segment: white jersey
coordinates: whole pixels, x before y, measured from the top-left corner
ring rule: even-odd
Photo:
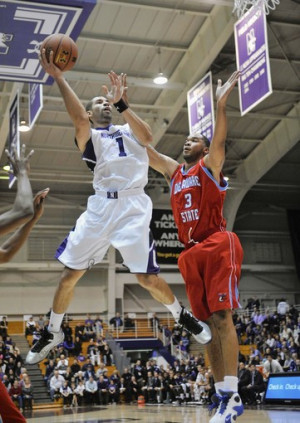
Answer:
[[[140,144],[133,134],[128,124],[122,125],[111,125],[105,128],[101,128],[91,129],[91,138],[88,142],[82,157],[86,160],[89,167],[93,170],[94,174],[93,186],[96,191],[117,191],[140,188],[144,189],[148,181],[148,169],[149,161],[147,152],[145,147]]]

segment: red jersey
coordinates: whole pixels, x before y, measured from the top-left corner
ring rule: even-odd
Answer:
[[[206,169],[203,159],[186,172],[184,169],[184,165],[180,165],[174,173],[171,182],[171,203],[175,220],[178,230],[179,239],[188,249],[197,243],[202,241],[213,233],[226,230],[226,222],[222,214],[224,201],[226,194],[226,190],[228,185],[221,174],[220,186],[207,168]]]

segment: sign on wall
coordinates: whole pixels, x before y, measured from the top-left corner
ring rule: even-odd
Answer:
[[[189,130],[190,134],[200,133],[205,136],[211,141],[213,136],[214,124],[213,90],[212,89],[212,75],[210,71],[193,87],[188,91],[187,96],[188,111],[189,125]]]
[[[158,264],[177,264],[177,260],[180,254],[183,249],[183,245],[178,239],[178,234],[172,211],[170,210],[154,209],[152,215],[151,228],[155,242],[156,246],[157,256],[157,260]]]
[[[71,36],[75,41],[95,5],[96,0],[57,0],[47,3],[47,0],[30,1],[24,0],[1,0],[0,7],[0,79],[6,80],[27,82],[52,83],[53,79],[46,74],[39,63],[38,56],[39,47],[42,41],[49,35],[55,33],[62,33]]]
[[[241,115],[244,115],[272,93],[272,89],[269,58],[266,19],[262,2],[256,6],[253,6],[240,20],[236,22],[234,30],[237,67],[241,72],[241,76],[239,82],[239,96]]]

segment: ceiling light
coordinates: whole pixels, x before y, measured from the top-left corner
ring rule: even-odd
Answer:
[[[168,81],[168,79],[161,71],[153,80],[154,83],[158,85],[162,85],[167,83]]]
[[[25,120],[21,120],[20,122],[19,129],[20,132],[27,132],[31,129],[30,128],[28,124]]]
[[[229,181],[229,177],[226,177],[225,175],[224,179],[225,181]]]
[[[161,51],[159,47],[157,51],[158,57],[158,61],[159,69],[158,74],[155,78],[154,76],[153,82],[158,85],[163,85],[167,83],[168,82],[168,78],[162,73],[161,68]]]
[[[7,164],[3,166],[3,170],[7,172],[10,171],[11,168],[9,164]]]

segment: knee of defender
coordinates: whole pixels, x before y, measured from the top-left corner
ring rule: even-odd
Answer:
[[[223,331],[224,328],[228,328],[231,324],[233,325],[232,317],[231,312],[230,310],[221,310],[219,311],[214,313],[213,315],[213,319],[214,323],[219,331]]]
[[[69,275],[63,275],[61,278],[60,282],[59,284],[61,288],[68,289],[72,289],[76,284],[78,280],[78,279],[73,277]]]

